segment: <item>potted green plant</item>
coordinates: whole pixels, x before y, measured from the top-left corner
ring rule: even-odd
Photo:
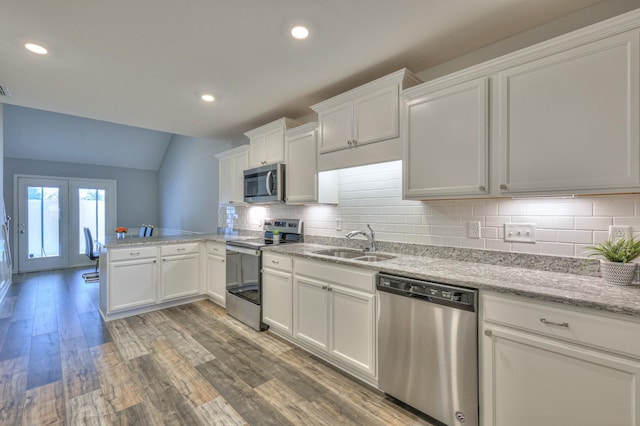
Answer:
[[[637,264],[632,261],[640,255],[640,240],[636,240],[633,236],[629,238],[620,238],[612,242],[611,239],[587,248],[593,252],[589,256],[600,255],[606,259],[601,259],[601,272],[605,282],[618,285],[630,285],[635,277]]]

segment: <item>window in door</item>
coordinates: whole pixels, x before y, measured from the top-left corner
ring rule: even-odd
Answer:
[[[86,254],[86,247],[84,233],[84,228],[88,227],[94,240],[103,241],[106,234],[106,227],[105,218],[106,214],[105,197],[105,190],[93,188],[78,188],[78,198],[79,202],[78,207],[79,222],[78,231],[79,255]]]

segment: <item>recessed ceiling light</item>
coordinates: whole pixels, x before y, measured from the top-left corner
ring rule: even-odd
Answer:
[[[216,99],[215,98],[213,95],[209,94],[203,94],[201,97],[202,100],[206,102],[212,102]]]
[[[294,38],[299,39],[303,39],[307,38],[309,34],[309,30],[306,27],[302,26],[296,26],[291,29],[291,34]]]
[[[36,44],[30,43],[26,43],[25,46],[26,49],[32,52],[40,55],[44,55],[48,53],[47,49],[42,46]]]

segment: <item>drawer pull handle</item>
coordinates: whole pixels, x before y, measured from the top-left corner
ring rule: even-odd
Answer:
[[[177,248],[177,251],[184,251],[187,249],[185,248]]]
[[[541,322],[544,324],[548,325],[552,325],[562,327],[569,328],[569,323],[565,322],[561,323],[550,321],[544,318],[541,318],[540,321]]]
[[[139,256],[140,254],[140,252],[130,252],[130,254],[129,252],[130,256]]]
[[[275,264],[279,264],[279,261],[272,260],[272,263]]]

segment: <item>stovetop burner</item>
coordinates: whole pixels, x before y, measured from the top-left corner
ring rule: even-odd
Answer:
[[[263,227],[265,232],[263,237],[252,238],[248,239],[229,240],[226,244],[233,246],[252,248],[258,248],[274,244],[273,239],[275,230],[280,236],[279,244],[302,242],[302,221],[299,219],[265,219]]]

